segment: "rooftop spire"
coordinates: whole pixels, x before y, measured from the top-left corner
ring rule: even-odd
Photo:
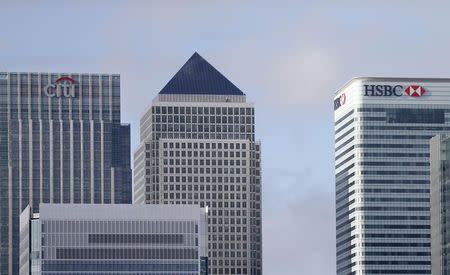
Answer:
[[[159,94],[191,94],[214,95],[244,95],[244,93],[232,83],[196,52],[189,58],[189,59],[164,87]]]

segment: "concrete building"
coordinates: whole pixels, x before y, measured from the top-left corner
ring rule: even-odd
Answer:
[[[19,215],[29,204],[32,212],[39,212],[39,203],[131,203],[130,136],[129,125],[122,125],[120,121],[120,75],[92,74],[17,73],[0,73],[0,240],[0,274],[19,274]]]
[[[21,240],[20,275],[26,275],[77,274],[81,275],[110,274],[186,275],[207,275],[206,226],[207,210],[195,205],[182,206],[178,205],[144,205],[116,204],[112,205],[100,204],[41,204],[39,214],[32,214],[27,207],[20,217]]]
[[[430,224],[430,139],[437,134],[450,132],[450,79],[414,78],[385,78],[363,77],[353,79],[337,92],[334,99],[335,119],[335,154],[337,274],[431,274]]]
[[[447,135],[439,135],[432,138],[430,143],[431,183],[430,188],[431,200],[431,245],[432,275],[447,275],[450,271],[450,216],[447,214],[450,210],[450,137]]]
[[[134,199],[136,203],[165,204],[198,204],[202,207],[208,206],[210,209],[208,218],[210,274],[247,274],[262,275],[261,175],[261,152],[260,143],[255,138],[255,113],[253,104],[246,101],[246,95],[199,55],[195,53],[158,94],[142,117],[140,123],[140,144],[134,155],[135,166],[134,181]]]

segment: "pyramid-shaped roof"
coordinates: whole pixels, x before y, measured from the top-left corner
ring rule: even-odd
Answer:
[[[169,82],[165,86],[160,92],[159,94],[191,94],[214,95],[244,95],[244,93],[226,78],[202,57],[198,53],[194,53]]]

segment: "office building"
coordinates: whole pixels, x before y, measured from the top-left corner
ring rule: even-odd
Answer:
[[[107,274],[190,275],[207,275],[206,235],[206,226],[207,210],[195,205],[183,206],[179,205],[83,204],[41,204],[40,214],[31,214],[27,207],[20,218],[21,242],[20,275],[42,275],[61,274],[84,275]]]
[[[261,153],[260,142],[255,140],[255,113],[253,104],[246,101],[246,95],[199,55],[195,53],[158,94],[140,120],[140,144],[134,155],[135,166],[134,181],[134,199],[136,203],[165,204],[198,204],[202,207],[210,207],[208,222],[209,240],[208,247],[210,263],[210,274],[245,274],[258,275],[262,274],[261,190]]]
[[[430,146],[430,157],[431,183],[430,187],[431,219],[431,249],[432,275],[447,275],[450,271],[450,216],[447,214],[450,210],[450,137],[447,135],[437,135],[431,139]]]
[[[450,128],[450,79],[410,78],[387,78],[363,77],[353,79],[337,92],[334,99],[335,131],[336,226],[337,274],[431,274],[430,223],[430,139],[437,134],[448,132]]]
[[[92,74],[15,73],[0,73],[0,265],[0,274],[18,274],[19,244],[19,215],[29,204],[32,212],[39,212],[39,203],[131,203],[130,136],[129,125],[120,124],[120,75]]]

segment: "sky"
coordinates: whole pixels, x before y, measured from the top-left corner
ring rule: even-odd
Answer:
[[[249,101],[256,103],[256,135],[262,142],[263,188],[263,262],[265,275],[335,274],[334,151],[333,94],[354,76],[450,77],[450,1],[381,0],[373,1],[224,1],[42,1],[1,1],[0,6],[0,71],[121,73],[121,120],[132,125],[132,152],[139,142],[139,118],[154,97],[195,51],[199,53],[245,93]]]

